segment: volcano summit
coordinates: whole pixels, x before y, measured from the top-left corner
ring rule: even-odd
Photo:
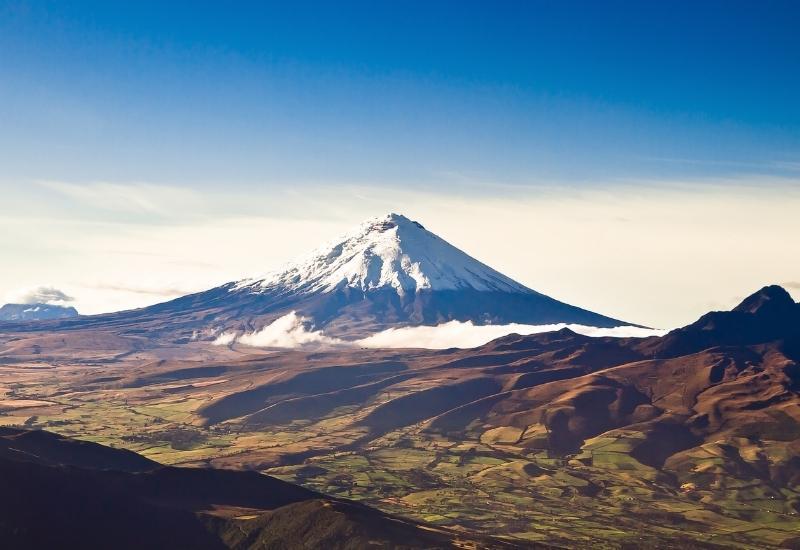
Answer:
[[[349,233],[281,270],[259,277],[232,282],[215,288],[142,309],[59,322],[59,328],[107,326],[136,331],[146,330],[152,334],[177,340],[214,338],[223,331],[249,332],[258,330],[291,311],[332,337],[359,338],[390,328],[437,324],[453,320],[470,321],[477,325],[517,323],[535,325],[570,323],[606,328],[629,324],[561,302],[528,288],[475,259],[424,228],[421,224],[398,214],[389,214],[365,222]]]

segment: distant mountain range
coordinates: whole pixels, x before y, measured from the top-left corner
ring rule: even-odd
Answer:
[[[6,304],[0,307],[0,321],[32,321],[62,319],[78,317],[78,311],[73,307],[39,303],[33,304]]]
[[[424,228],[421,224],[397,213],[366,221],[350,233],[282,270],[261,277],[232,282],[213,289],[141,309],[64,321],[50,327],[60,329],[100,327],[137,333],[142,331],[174,341],[212,340],[224,331],[252,332],[293,311],[329,335],[342,338],[360,338],[388,328],[421,325],[434,325],[451,320],[470,321],[476,324],[524,323],[533,325],[570,323],[600,327],[612,327],[631,324],[558,301],[526,287],[473,258]]]

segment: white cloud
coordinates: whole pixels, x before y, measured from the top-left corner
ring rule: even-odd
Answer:
[[[8,294],[7,299],[8,303],[31,304],[43,303],[48,304],[70,302],[75,299],[61,290],[51,286],[39,286],[37,287],[19,289]]]
[[[515,333],[525,335],[555,331],[567,328],[581,334],[594,337],[644,337],[663,334],[668,331],[627,326],[603,328],[572,324],[529,325],[521,324],[493,325],[475,325],[471,322],[452,321],[433,326],[420,326],[389,329],[359,340],[349,341],[327,336],[320,330],[310,329],[310,319],[298,315],[293,311],[256,332],[239,336],[232,332],[224,332],[214,341],[214,345],[229,345],[236,342],[256,347],[300,348],[351,347],[374,348],[421,348],[436,349],[477,347],[500,337]]]
[[[236,332],[224,332],[217,337],[213,342],[213,345],[224,346],[230,345],[236,341],[237,337]],[[193,334],[193,339],[195,339],[195,334]]]
[[[322,331],[315,331],[310,328],[310,319],[298,315],[294,311],[275,320],[269,325],[256,332],[239,336],[238,342],[248,345],[258,347],[303,348],[330,347],[344,344],[341,340],[323,335]],[[216,340],[227,336],[224,334]]]
[[[572,324],[529,325],[521,324],[493,325],[474,325],[471,321],[461,322],[455,320],[435,326],[420,326],[389,329],[355,342],[361,347],[380,348],[419,348],[444,349],[453,347],[462,348],[470,348],[479,346],[498,338],[514,333],[524,335],[555,331],[567,328],[577,333],[595,337],[609,336],[614,337],[644,337],[665,334],[664,330],[647,329],[630,326],[622,326],[611,328],[602,328]]]

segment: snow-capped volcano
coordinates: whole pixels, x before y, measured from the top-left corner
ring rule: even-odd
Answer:
[[[454,320],[485,324],[519,323],[542,324],[566,322],[602,327],[610,327],[627,324],[555,300],[526,287],[477,260],[403,215],[390,214],[363,222],[352,231],[280,270],[269,274],[224,285],[228,302],[246,304],[246,310],[255,304],[271,317],[273,313],[294,311],[328,334],[347,337],[362,336],[381,330],[403,326],[432,325]],[[250,320],[248,327],[258,327],[263,321]]]
[[[59,322],[59,328],[108,328],[125,333],[146,334],[175,341],[216,340],[222,334],[251,334],[288,315],[333,338],[358,340],[387,329],[439,324],[451,321],[471,322],[475,325],[518,323],[532,325],[575,324],[606,328],[629,324],[564,303],[530,289],[473,258],[415,222],[399,214],[391,214],[363,222],[353,231],[280,270],[264,276],[231,282],[212,289],[141,309]]]
[[[248,289],[254,292],[287,291],[303,293],[330,292],[346,287],[366,292],[391,287],[401,296],[419,291],[467,290],[486,292],[533,293],[529,289],[473,258],[427,230],[420,224],[401,215],[392,213],[363,223],[354,231],[315,251],[297,263],[262,278],[245,280],[235,285],[234,290]]]

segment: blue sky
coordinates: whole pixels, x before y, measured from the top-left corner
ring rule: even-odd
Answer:
[[[548,181],[588,183],[613,179],[796,172],[800,156],[800,6],[794,2],[373,2],[286,3],[18,1],[0,3],[0,123],[7,129],[0,138],[3,179],[130,180],[189,185],[220,184],[262,185],[271,182],[363,182],[461,186],[464,182],[526,184]]]
[[[800,3],[772,1],[345,2],[0,1],[0,259],[0,296],[26,295],[25,288],[46,285],[65,290],[82,312],[91,313],[144,305],[270,269],[370,217],[393,211],[404,213],[531,288],[610,316],[659,327],[677,326],[710,309],[726,308],[763,284],[780,283],[800,294],[800,169]]]

